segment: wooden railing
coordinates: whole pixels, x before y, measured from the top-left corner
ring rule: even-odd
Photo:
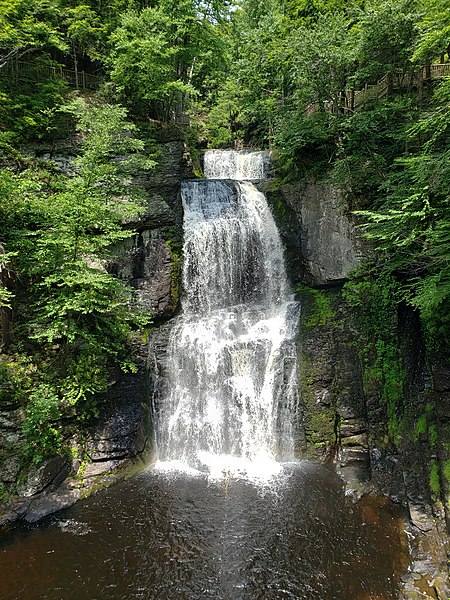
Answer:
[[[445,77],[450,76],[450,63],[445,63],[441,64],[432,64],[412,74],[407,74],[401,71],[390,76],[386,75],[375,84],[367,84],[363,89],[351,91],[347,91],[343,93],[334,101],[328,101],[324,102],[324,109],[328,112],[336,113],[339,112],[352,112],[361,109],[367,101],[381,99],[389,93],[390,89],[413,88],[417,88],[425,81],[432,79],[439,79]],[[318,111],[319,107],[318,103],[311,103],[306,110],[306,114],[310,115]]]
[[[433,78],[442,78],[448,76],[450,76],[450,63],[444,63],[442,64],[434,64],[430,65],[430,77]],[[426,71],[425,67],[423,71]]]
[[[99,87],[101,82],[101,78],[82,71],[77,71],[68,69],[61,67],[52,66],[32,61],[9,61],[3,68],[0,73],[15,81],[45,82],[52,78],[59,77],[63,79],[67,84],[76,88],[85,89],[95,89]]]
[[[189,127],[190,125],[190,114],[185,112],[173,112],[172,115],[172,121],[176,124]]]

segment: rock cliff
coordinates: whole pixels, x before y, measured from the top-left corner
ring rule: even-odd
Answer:
[[[120,473],[130,472],[151,449],[151,420],[146,363],[146,335],[133,341],[133,350],[139,370],[136,374],[117,374],[108,391],[100,400],[101,412],[98,421],[82,431],[78,431],[69,420],[63,423],[73,449],[78,449],[74,459],[64,456],[56,457],[37,467],[24,471],[17,449],[22,441],[23,410],[10,393],[0,394],[0,488],[3,492],[3,508],[0,512],[0,524],[22,519],[34,521],[56,510],[68,506],[98,488],[115,480]],[[147,314],[151,313],[154,323],[168,320],[178,308],[179,243],[181,239],[181,212],[179,191],[181,180],[193,176],[192,170],[181,132],[174,128],[164,128],[156,132],[159,150],[154,171],[140,174],[137,181],[145,190],[148,201],[146,213],[137,221],[126,225],[137,232],[114,249],[114,257],[105,267],[111,272],[128,283],[135,291],[133,302]],[[52,161],[62,169],[69,169],[77,150],[76,145],[71,143],[50,148],[42,146],[27,149],[30,154],[42,160]]]
[[[382,333],[373,329],[375,306],[358,309],[349,302],[344,284],[355,267],[370,257],[371,249],[358,231],[358,226],[349,213],[341,193],[333,185],[302,181],[280,186],[270,182],[265,188],[285,244],[288,265],[301,302],[301,311],[298,346],[300,370],[302,429],[300,447],[306,455],[331,462],[346,483],[348,493],[357,499],[366,494],[380,494],[403,506],[412,557],[411,571],[403,578],[402,597],[406,599],[425,598],[448,599],[448,577],[446,559],[448,537],[445,525],[445,507],[448,503],[448,491],[442,474],[448,461],[448,410],[443,408],[448,398],[448,372],[442,365],[431,374],[426,363],[418,316],[407,306],[379,308],[377,318],[383,322]],[[444,485],[436,484],[438,470]]]

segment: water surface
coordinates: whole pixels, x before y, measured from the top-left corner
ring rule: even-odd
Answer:
[[[102,600],[195,600],[199,599],[238,600],[302,599],[315,600],[385,600],[397,598],[396,575],[404,568],[407,557],[402,555],[401,520],[397,507],[387,506],[375,498],[358,507],[345,497],[340,479],[326,467],[307,462],[287,467],[271,485],[259,486],[243,480],[211,482],[206,477],[157,472],[150,469],[48,519],[44,523],[15,530],[0,541],[0,595],[1,599]]]

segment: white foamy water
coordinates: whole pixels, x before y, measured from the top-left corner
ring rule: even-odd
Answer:
[[[270,156],[269,151],[251,152],[228,150],[210,150],[205,153],[204,166],[204,172],[207,179],[257,180],[265,179],[270,163]]]
[[[184,250],[182,314],[172,329],[168,351],[168,390],[161,403],[158,419],[158,468],[206,472],[210,478],[244,477],[259,482],[270,479],[280,472],[280,462],[294,459],[294,428],[298,396],[295,338],[299,306],[292,300],[285,270],[281,240],[264,196],[252,183],[201,180],[185,182],[182,187],[184,214]],[[233,174],[234,154],[226,151],[219,162],[219,151],[212,151],[215,164],[220,162],[228,177]],[[245,156],[246,173],[258,172],[261,156],[257,153]]]

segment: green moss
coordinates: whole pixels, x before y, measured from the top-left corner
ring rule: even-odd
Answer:
[[[176,234],[172,230],[170,233],[175,236],[166,240],[166,245],[170,253],[172,262],[171,279],[171,297],[173,310],[177,309],[180,299],[180,282],[181,276],[182,254],[181,244],[176,238]]]
[[[449,459],[444,462],[443,470],[443,474],[447,482],[450,483],[450,459]]]
[[[429,481],[430,487],[432,494],[436,499],[440,496],[441,490],[441,485],[440,481],[439,468],[436,459],[432,459],[430,467],[430,474]]]
[[[416,443],[421,437],[427,436],[431,448],[436,448],[438,441],[438,432],[436,423],[432,422],[434,418],[433,415],[433,406],[431,403],[427,403],[424,413],[419,416],[416,423],[413,435],[413,439]]]
[[[312,388],[315,379],[314,374],[314,368],[307,355],[303,354],[301,361],[302,368],[301,379],[301,396],[306,410],[305,419],[305,428],[307,437],[309,443],[315,446],[322,446],[336,441],[335,412],[333,405],[326,406],[316,404]]]
[[[380,403],[386,407],[386,413],[387,421],[385,426],[391,442],[397,446],[401,441],[402,421],[402,412],[404,400],[404,389],[406,374],[400,354],[396,332],[397,320],[397,292],[398,284],[393,278],[388,276],[380,277],[369,271],[362,277],[356,276],[344,286],[343,295],[348,305],[353,309],[360,326],[361,334],[358,342],[359,352],[363,366],[363,382],[366,393],[374,394],[378,391]]]
[[[333,442],[335,441],[335,416],[332,408],[322,409],[324,408],[319,409],[317,407],[308,415],[307,430],[308,436],[311,442],[316,445],[321,445]]]
[[[311,288],[303,284],[296,285],[296,293],[305,294],[312,300],[308,316],[304,323],[305,327],[325,326],[331,318],[332,319],[335,315],[333,308],[331,299],[327,291]]]
[[[417,421],[414,434],[414,440],[416,441],[418,440],[420,436],[424,435],[427,431],[428,426],[427,422],[427,418],[426,414],[422,414]]]
[[[429,442],[432,448],[436,447],[438,440],[438,435],[437,428],[436,424],[431,424],[433,425],[430,425],[428,430]]]

